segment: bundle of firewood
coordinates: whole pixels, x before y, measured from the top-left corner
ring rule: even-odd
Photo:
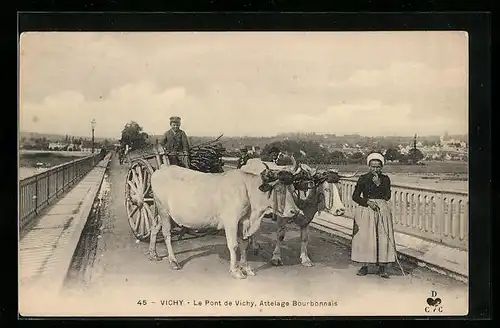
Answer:
[[[202,172],[207,173],[219,173],[223,172],[223,164],[222,157],[225,150],[217,141],[223,136],[221,135],[216,139],[207,143],[202,144],[194,146],[190,149],[190,163],[191,169]]]

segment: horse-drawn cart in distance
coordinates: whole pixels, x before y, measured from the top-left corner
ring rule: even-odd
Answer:
[[[221,136],[220,137],[208,143],[192,147],[189,153],[183,153],[167,152],[163,146],[159,144],[151,145],[130,151],[126,155],[126,161],[129,165],[125,183],[125,207],[127,214],[130,227],[136,239],[145,242],[149,241],[151,226],[154,217],[158,215],[151,185],[151,175],[164,164],[170,165],[169,159],[169,155],[174,155],[180,157],[185,156],[189,156],[189,168],[196,171],[208,173],[224,173],[222,157],[224,149],[216,142]],[[190,229],[181,229],[179,238]],[[164,236],[159,233],[157,242],[161,242]]]

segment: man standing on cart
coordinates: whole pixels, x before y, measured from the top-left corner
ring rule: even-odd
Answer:
[[[187,135],[184,131],[180,129],[181,121],[181,117],[174,116],[170,118],[170,123],[171,129],[168,130],[164,135],[163,145],[168,155],[167,154],[170,165],[175,165],[182,166],[188,168],[190,167],[189,160],[189,153],[190,147]]]

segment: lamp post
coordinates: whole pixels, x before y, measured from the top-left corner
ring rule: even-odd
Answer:
[[[96,122],[95,118],[94,120],[93,118],[91,122],[92,134],[92,155],[94,152],[94,133]]]

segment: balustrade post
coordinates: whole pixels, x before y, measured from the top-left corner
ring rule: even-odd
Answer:
[[[59,170],[56,170],[55,175],[55,196],[57,199],[58,195],[58,182]]]
[[[66,186],[65,181],[65,169],[63,166],[62,173],[62,191],[64,192]]]
[[[402,192],[402,199],[403,197],[401,212],[401,222],[403,226],[407,227],[409,226],[408,221],[409,223],[408,216],[408,197],[409,193],[407,190]]]
[[[34,198],[35,204],[35,210],[34,212],[36,216],[38,213],[38,175],[35,175],[35,194]]]
[[[47,204],[49,204],[50,194],[50,176],[47,172],[46,176],[47,182],[47,187],[46,192],[47,190],[46,200]]]
[[[436,192],[436,196],[435,200],[436,206],[436,227],[435,234],[440,238],[441,242],[443,238],[443,233],[444,213],[444,201],[442,192]]]

